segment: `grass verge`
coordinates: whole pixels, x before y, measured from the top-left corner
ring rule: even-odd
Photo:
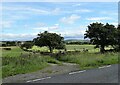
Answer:
[[[118,62],[118,56],[120,53],[116,53],[112,52],[113,53],[107,53],[103,54],[97,53],[99,54],[91,53],[83,53],[73,54],[75,55],[71,54],[59,57],[59,59],[57,60],[61,61],[66,62],[79,64],[81,70],[84,69],[94,68],[97,67],[105,65],[113,64],[117,64]]]
[[[4,78],[10,76],[16,75],[17,74],[21,74],[28,73],[43,69],[44,68],[50,65],[47,63],[52,63],[61,65],[62,63],[55,59],[51,57],[47,56],[40,56],[36,57],[30,56],[28,57],[3,57],[2,60],[3,61],[2,66],[2,77]]]

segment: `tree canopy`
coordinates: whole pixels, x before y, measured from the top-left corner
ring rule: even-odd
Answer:
[[[21,47],[20,45],[21,49],[24,49],[22,50],[27,49],[25,50],[32,48],[33,44],[34,46],[33,42],[26,42],[28,41],[24,42],[25,43],[21,44]]]
[[[105,46],[112,45],[114,45],[116,40],[115,41],[115,37],[116,29],[114,25],[111,25],[107,23],[105,25],[101,23],[95,22],[97,23],[93,23],[89,25],[88,26],[88,30],[85,31],[87,32],[83,35],[85,35],[84,38],[89,38],[91,43],[97,46],[94,47],[96,48],[100,48],[100,51],[103,53],[105,50]]]
[[[49,48],[49,49],[52,54],[53,50],[54,49],[63,49],[65,47],[64,43],[64,39],[65,38],[61,37],[62,36],[55,33],[50,33],[46,31],[42,33],[40,33],[39,32],[38,37],[33,39],[33,41],[36,46],[41,46],[39,47],[46,46]]]

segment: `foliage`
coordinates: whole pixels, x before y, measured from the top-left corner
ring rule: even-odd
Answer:
[[[26,48],[24,49],[28,49],[32,48],[33,44],[33,42],[24,42],[23,45],[22,43],[20,47],[23,49]]]
[[[104,46],[114,45],[115,43],[115,37],[114,39],[116,30],[117,29],[113,26],[115,25],[110,25],[107,23],[105,24],[107,25],[105,25],[101,23],[95,22],[97,23],[93,23],[89,25],[88,26],[88,31],[87,29],[85,35],[84,33],[85,37],[83,38],[90,38],[90,42],[95,45],[96,45],[96,48],[100,48],[100,50],[102,53],[106,50],[104,48],[106,47]]]
[[[38,37],[33,39],[33,41],[36,46],[41,46],[39,47],[46,46],[49,48],[50,52],[53,52],[53,49],[57,48],[55,49],[61,49],[65,47],[64,42],[64,38],[59,35],[55,33],[50,33],[46,31],[43,33],[38,34]]]
[[[16,46],[16,42],[14,41],[6,41],[6,45],[9,46]]]
[[[115,39],[116,39],[115,49],[118,51],[120,51],[120,25],[118,25],[116,35]]]

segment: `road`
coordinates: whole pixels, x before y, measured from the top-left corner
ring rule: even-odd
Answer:
[[[68,73],[52,76],[50,76],[38,79],[31,80],[25,81],[28,83],[118,83],[118,64],[114,64],[116,65],[110,65],[97,68],[88,70],[78,71]]]

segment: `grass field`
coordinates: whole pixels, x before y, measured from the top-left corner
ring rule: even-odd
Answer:
[[[98,47],[97,49],[94,49],[94,45],[66,45],[67,50],[69,50],[67,51],[71,50],[75,51],[73,50],[83,51],[84,47],[86,49],[88,49],[88,51],[93,53],[98,52],[99,52],[99,51]]]
[[[49,56],[44,56],[39,54],[41,53],[37,53],[35,54],[31,52],[26,52],[22,50],[18,47],[11,47],[12,50],[2,50],[0,53],[1,55],[2,53],[2,75],[3,79],[5,77],[14,75],[18,74],[22,74],[31,72],[39,70],[44,68],[50,65],[47,63],[53,63],[57,64],[62,65],[62,62],[76,63],[79,64],[80,68],[80,69],[84,69],[96,67],[103,65],[113,64],[118,63],[118,56],[120,53],[108,53],[102,54],[98,53],[99,51],[99,49],[94,49],[94,45],[67,45],[66,47],[68,51],[72,51],[77,50],[82,51],[83,49],[84,48],[90,50],[87,52],[82,52],[73,54],[69,54],[61,56],[58,58],[53,58]],[[33,46],[32,50],[36,51],[37,50],[43,51],[45,52],[50,50],[46,47],[42,47],[42,48],[35,46]],[[54,52],[56,52],[59,50],[54,50]],[[0,49],[2,49],[1,47]]]

